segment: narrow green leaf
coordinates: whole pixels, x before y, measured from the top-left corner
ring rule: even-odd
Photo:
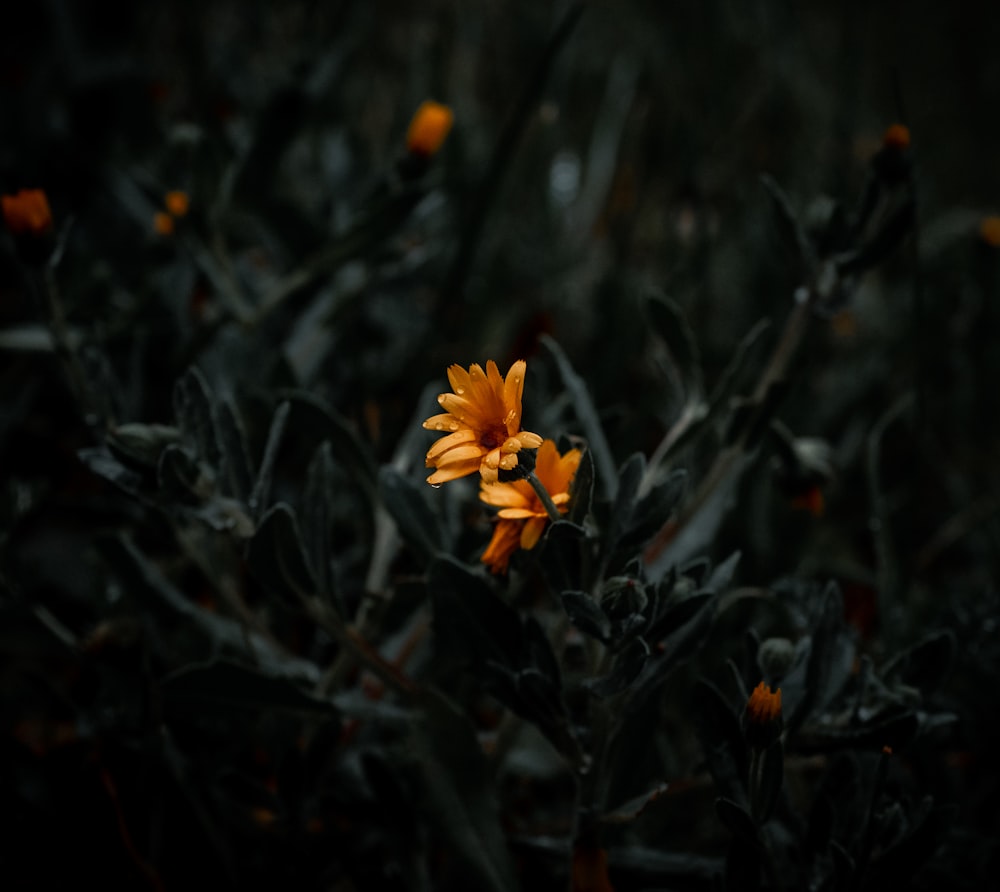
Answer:
[[[266,512],[249,543],[247,556],[248,566],[256,578],[273,594],[294,605],[300,605],[301,596],[314,595],[316,586],[313,573],[307,561],[295,513],[286,503],[279,502]]]
[[[290,412],[290,403],[286,401],[280,404],[274,414],[258,475],[251,494],[248,505],[255,519],[260,519],[266,509],[274,474],[275,466]]]
[[[331,530],[332,526],[331,507],[336,499],[335,472],[331,448],[328,441],[324,441],[315,452],[307,470],[305,492],[303,497],[302,530],[306,555],[316,577],[317,584],[322,594],[331,595],[335,592],[331,558]]]
[[[540,340],[553,356],[555,360],[564,384],[571,398],[577,417],[583,428],[588,441],[588,445],[594,454],[594,459],[605,498],[610,501],[614,499],[617,488],[617,477],[613,455],[586,385],[573,368],[563,350],[553,338],[543,334]]]
[[[651,293],[646,296],[643,302],[643,309],[651,331],[663,342],[676,382],[680,387],[682,396],[688,400],[701,394],[703,387],[697,341],[684,313],[678,304],[661,294]]]
[[[736,836],[748,842],[757,843],[757,828],[750,814],[740,805],[731,799],[725,797],[721,797],[715,800],[716,814],[725,826]]]
[[[254,475],[247,445],[246,434],[241,421],[234,407],[228,399],[222,399],[217,403],[216,421],[221,454],[220,475],[222,488],[225,493],[245,503],[249,501],[253,488]]]
[[[381,467],[378,475],[379,493],[383,503],[395,522],[400,534],[405,542],[426,561],[433,558],[444,550],[445,536],[438,517],[427,502],[426,495],[430,488],[424,483],[418,484],[403,475],[390,465]]]
[[[218,442],[213,414],[213,397],[210,387],[201,372],[192,365],[175,383],[173,398],[175,415],[181,431],[189,438],[199,457],[208,463],[213,469],[217,467],[221,456]]]
[[[420,792],[414,803],[448,843],[449,854],[458,861],[463,887],[488,892],[516,892],[518,885],[500,821],[499,807],[495,797],[493,778],[469,720],[441,695],[428,691],[421,699],[420,720],[413,722],[409,748],[420,771]]]
[[[607,641],[610,634],[611,626],[610,620],[594,599],[588,594],[582,591],[564,591],[561,595],[563,606],[572,623],[583,632],[603,642]]]

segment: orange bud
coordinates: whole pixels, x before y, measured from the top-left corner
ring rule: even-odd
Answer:
[[[791,507],[794,509],[807,511],[815,517],[818,518],[823,516],[825,509],[825,503],[823,494],[821,490],[818,486],[813,485],[805,491],[791,500]]]
[[[783,728],[781,697],[780,687],[773,691],[762,680],[751,694],[746,705],[744,715],[744,724],[748,741],[755,749],[764,750],[779,737]]]
[[[409,153],[425,157],[430,157],[439,151],[452,127],[454,116],[452,111],[448,106],[429,100],[421,104],[414,115],[408,129],[406,143]]]
[[[189,207],[189,197],[186,192],[176,190],[167,192],[164,199],[165,206],[169,213],[175,217],[181,217],[187,214]]]
[[[154,229],[157,234],[163,236],[170,236],[174,231],[174,218],[168,213],[160,211],[154,215],[153,222]]]
[[[888,127],[883,135],[883,147],[894,149],[901,151],[907,149],[910,143],[910,133],[908,128],[901,124],[896,123]]]
[[[45,191],[37,189],[24,189],[13,195],[5,195],[0,198],[3,216],[7,227],[15,235],[28,235],[36,237],[46,234],[52,229],[53,223],[50,208]]]
[[[1000,216],[988,216],[981,221],[979,229],[980,236],[984,242],[991,247],[997,248],[1000,247]]]

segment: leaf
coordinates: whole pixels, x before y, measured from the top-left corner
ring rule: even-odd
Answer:
[[[303,547],[296,516],[292,508],[282,501],[270,508],[262,519],[249,543],[247,557],[248,565],[255,578],[270,592],[292,605],[300,604],[302,596],[314,595],[316,585],[313,573],[308,563]]]
[[[811,276],[818,262],[811,240],[796,216],[786,195],[778,184],[770,175],[764,174],[759,178],[771,202],[780,234],[795,254],[800,264],[801,274],[807,278]]]
[[[295,390],[279,391],[279,397],[287,400],[293,408],[297,427],[315,433],[316,437],[330,442],[333,455],[341,467],[354,478],[374,501],[378,488],[378,476],[379,468],[370,451],[346,419],[335,410],[320,399],[307,391]]]
[[[160,455],[157,467],[157,484],[163,496],[188,504],[196,504],[201,494],[201,473],[196,460],[183,446],[171,445],[165,448]]]
[[[926,694],[937,688],[948,675],[954,662],[957,651],[957,644],[954,633],[950,629],[942,632],[932,633],[906,650],[898,654],[885,665],[880,673],[884,682],[888,685],[901,684],[920,690]]]
[[[582,591],[566,591],[561,594],[563,606],[572,623],[583,632],[603,642],[607,642],[611,628],[610,620],[594,599],[588,594]]]
[[[160,685],[166,707],[214,715],[231,711],[280,712],[334,716],[338,714],[331,702],[316,698],[306,693],[286,677],[276,677],[224,660],[188,666],[169,674]]]
[[[245,503],[249,501],[253,486],[254,474],[247,446],[246,434],[241,421],[229,399],[218,401],[216,414],[217,432],[221,451],[220,468],[221,485],[224,492]]]
[[[105,447],[94,447],[79,450],[77,454],[82,463],[93,473],[107,480],[127,493],[134,496],[139,496],[143,488],[143,478],[141,474],[125,466]]]
[[[668,477],[650,490],[634,507],[628,528],[618,542],[618,549],[634,549],[643,546],[668,519],[677,507],[684,492],[687,479],[687,472],[681,468],[671,472]]]
[[[741,552],[737,550],[714,568],[704,586],[708,591],[721,594],[729,588],[741,557]]]
[[[616,695],[627,689],[638,678],[650,655],[649,645],[640,637],[632,637],[616,657],[614,666],[610,672],[602,676],[586,680],[582,685],[593,695],[602,699]]]
[[[688,400],[701,393],[703,386],[701,375],[699,350],[694,333],[679,305],[665,296],[657,293],[650,293],[643,302],[643,309],[652,333],[661,340],[670,360],[677,381]]]
[[[720,410],[726,407],[733,396],[753,351],[763,335],[770,327],[770,321],[763,319],[756,323],[740,342],[730,361],[720,376],[709,398],[709,408],[704,421],[714,420]]]
[[[378,478],[379,496],[395,522],[402,538],[421,557],[427,562],[443,551],[445,537],[436,513],[432,511],[425,497],[425,492],[430,488],[423,484],[418,485],[391,466],[385,465],[379,471]]]
[[[747,749],[740,722],[722,693],[706,679],[701,679],[695,684],[694,699],[696,706],[694,713],[696,731],[701,745],[707,767],[721,793],[726,797],[743,799],[745,795],[744,779],[748,776],[748,764]]]
[[[286,401],[280,404],[274,414],[263,456],[256,481],[253,488],[248,504],[255,520],[259,520],[266,509],[273,478],[275,466],[286,426],[290,412],[290,403]]]
[[[593,451],[595,464],[605,497],[609,501],[614,499],[617,486],[617,478],[613,456],[588,390],[582,378],[576,373],[562,349],[555,340],[543,333],[539,340],[549,351],[555,360],[564,384],[572,401],[577,417],[581,424],[588,441],[589,448]]]
[[[221,455],[216,434],[215,423],[213,415],[213,398],[209,386],[201,372],[192,365],[175,383],[173,397],[175,417],[181,430],[195,447],[197,456],[207,462],[213,469],[218,466]]]
[[[751,789],[751,813],[758,825],[763,823],[770,817],[780,793],[784,777],[784,753],[782,743],[778,738],[761,755],[759,783]]]
[[[611,554],[630,527],[645,469],[645,456],[638,452],[631,455],[622,466],[617,475],[618,484],[609,522],[604,534],[606,553]]]
[[[413,805],[422,811],[425,818],[447,841],[449,854],[457,860],[462,887],[490,892],[516,892],[518,886],[500,821],[500,814],[494,791],[493,778],[469,720],[441,695],[429,690],[421,698],[419,719],[413,723],[408,745],[420,774],[420,792]]]
[[[236,654],[253,660],[270,675],[300,678],[313,684],[319,680],[319,671],[313,663],[285,653],[273,643],[229,618],[205,611],[192,602],[164,576],[162,572],[138,549],[129,537],[128,536],[100,537],[95,541],[98,549],[132,597],[144,597],[149,608],[181,617],[187,626],[207,638],[213,648],[224,648]]]
[[[791,729],[797,728],[813,711],[822,709],[845,680],[844,669],[840,645],[843,627],[843,609],[839,590],[835,583],[830,583],[824,591],[819,616],[811,637],[810,646],[805,672],[805,684],[801,700],[791,709],[787,725]]]
[[[751,816],[741,805],[726,797],[721,797],[715,800],[715,806],[716,814],[725,826],[736,836],[746,841],[756,843],[757,839],[757,828]]]
[[[582,526],[591,510],[594,490],[595,474],[593,455],[590,449],[585,447],[582,451],[581,459],[570,487],[570,501],[566,519],[571,523]]]
[[[181,434],[177,427],[155,424],[128,423],[116,427],[109,431],[107,437],[107,445],[115,455],[125,461],[129,461],[146,468],[155,469],[162,451],[169,445],[175,445],[180,442]]]
[[[498,597],[481,577],[474,574],[449,556],[443,555],[432,561],[428,570],[428,587],[431,598],[434,631],[441,650],[462,656],[469,661],[490,660],[514,670],[520,669],[517,659],[523,648],[523,628],[516,611]]]
[[[697,617],[705,607],[717,600],[717,596],[713,592],[701,591],[693,594],[669,606],[648,628],[646,634],[649,641],[656,643],[663,640],[674,633]]]
[[[670,785],[666,783],[660,783],[656,787],[633,798],[601,816],[601,823],[614,825],[630,823],[635,820],[655,801],[668,791]]]
[[[315,576],[318,588],[325,595],[334,595],[334,580],[330,556],[332,523],[331,508],[336,498],[333,457],[329,441],[324,441],[316,450],[307,470],[305,492],[303,497],[302,526],[303,542],[306,556]]]

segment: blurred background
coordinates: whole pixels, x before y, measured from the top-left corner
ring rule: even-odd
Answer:
[[[212,602],[215,585],[206,569],[191,566],[159,522],[76,459],[102,426],[172,423],[175,382],[191,364],[241,412],[252,457],[262,455],[277,395],[295,388],[334,408],[376,464],[395,462],[419,482],[429,438],[419,429],[450,364],[527,359],[526,428],[582,434],[542,335],[557,340],[591,393],[618,464],[635,451],[652,454],[694,390],[711,392],[758,321],[770,320],[737,371],[737,393],[749,393],[803,279],[760,177],[770,175],[817,240],[836,207],[855,209],[889,124],[907,126],[917,218],[906,240],[813,322],[777,414],[790,436],[824,443],[819,495],[782,483],[780,449],[765,446],[739,484],[720,528],[696,549],[719,560],[739,548],[743,584],[763,587],[791,575],[841,584],[847,620],[873,651],[944,625],[964,636],[949,696],[972,713],[997,714],[1000,412],[994,385],[1000,375],[1000,238],[982,222],[1000,211],[1000,7],[992,3],[673,2],[293,2],[50,0],[7,7],[0,35],[0,192],[44,188],[55,219],[57,303],[91,395],[81,410],[43,327],[37,289],[12,239],[0,249],[0,456],[3,469],[0,554],[6,609],[3,736],[17,766],[28,751],[60,763],[16,791],[24,840],[65,807],[59,838],[85,860],[118,844],[113,833],[68,844],[88,802],[108,803],[57,736],[83,737],[78,711],[128,702],[57,651],[48,618],[77,642],[120,611],[95,536],[129,526],[191,599]],[[986,721],[964,725],[955,752],[975,767],[959,783],[984,839],[998,828],[996,769],[982,761],[1000,739]],[[360,603],[371,546],[349,468],[338,466],[333,479],[346,492],[333,514],[345,599]],[[412,113],[428,97],[454,109],[454,130],[425,171],[407,173],[405,135]],[[643,309],[650,294],[666,296],[686,320],[698,349],[693,371],[677,372]],[[274,489],[294,501],[318,438],[310,417],[293,415]],[[723,440],[722,427],[670,459],[697,481]],[[191,204],[163,232],[164,196],[182,190]],[[453,512],[485,528],[464,489]],[[117,753],[133,780],[146,770],[139,755]],[[119,854],[110,861],[127,878],[135,865]]]

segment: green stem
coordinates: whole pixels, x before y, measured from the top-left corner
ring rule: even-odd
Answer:
[[[525,479],[529,482],[545,509],[549,519],[555,522],[561,520],[562,516],[559,510],[552,500],[551,496],[545,487],[537,477],[533,470]]]

